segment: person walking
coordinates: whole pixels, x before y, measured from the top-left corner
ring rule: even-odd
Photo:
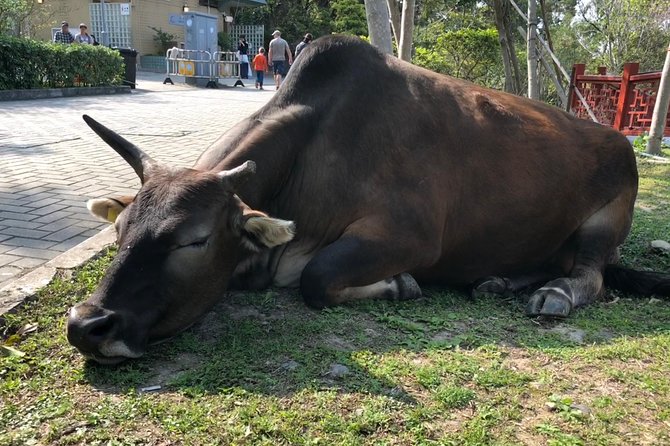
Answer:
[[[268,64],[267,59],[265,55],[265,50],[263,47],[259,47],[258,53],[253,60],[253,67],[256,72],[256,83],[255,85],[257,89],[263,90],[264,77],[264,73],[268,70]]]
[[[75,38],[69,30],[69,25],[67,21],[63,21],[61,24],[61,30],[56,32],[53,39],[53,43],[71,44],[74,42]]]
[[[79,26],[80,32],[75,36],[74,41],[74,42],[82,44],[88,44],[93,45],[94,43],[94,38],[90,35],[88,33],[87,29],[87,25],[83,23],[82,22]]]
[[[272,34],[273,38],[270,42],[269,47],[269,62],[273,69],[273,71],[276,89],[279,89],[282,81],[282,77],[287,72],[289,67],[293,62],[291,50],[287,42],[281,38],[281,33],[279,30],[275,30]],[[288,59],[288,66],[284,65]]]
[[[302,41],[296,46],[295,55],[296,59],[297,58],[301,51],[312,42],[313,38],[312,34],[310,33],[306,33]]]

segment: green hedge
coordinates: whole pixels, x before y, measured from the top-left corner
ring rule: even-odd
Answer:
[[[121,84],[124,73],[123,59],[118,51],[101,46],[96,46],[75,44],[69,45],[49,43],[0,35],[0,90],[46,88],[84,86],[101,86]]]

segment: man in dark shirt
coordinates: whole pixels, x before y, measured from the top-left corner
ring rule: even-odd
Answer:
[[[74,37],[69,30],[69,26],[68,22],[64,21],[61,24],[61,30],[56,32],[54,36],[53,42],[56,43],[70,44],[74,42]]]

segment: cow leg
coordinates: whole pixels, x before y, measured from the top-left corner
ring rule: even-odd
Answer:
[[[322,308],[356,300],[377,298],[396,299],[404,300],[421,297],[421,290],[414,278],[406,272],[416,266],[413,262],[417,256],[409,249],[405,249],[392,242],[366,240],[355,236],[346,236],[319,251],[305,267],[301,275],[300,288],[306,304],[318,308]]]
[[[532,294],[526,308],[528,316],[567,317],[572,309],[590,303],[603,293],[603,270],[607,263],[616,253],[618,245],[625,239],[631,224],[630,197],[620,196],[602,208],[583,223],[575,233],[575,251],[573,267],[568,277],[558,278],[547,283]]]
[[[505,297],[526,289],[533,286],[547,281],[560,275],[557,271],[551,272],[548,270],[543,270],[530,274],[516,276],[504,277],[492,276],[486,277],[474,283],[471,290],[471,296],[474,298],[487,297]]]

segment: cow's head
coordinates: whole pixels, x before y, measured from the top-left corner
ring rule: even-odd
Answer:
[[[98,288],[88,300],[73,307],[70,311],[67,326],[67,339],[86,356],[102,363],[113,363],[143,355],[148,344],[170,337],[194,323],[222,296],[239,259],[251,250],[275,246],[290,241],[293,236],[293,222],[271,218],[261,212],[250,209],[235,193],[238,187],[255,173],[255,164],[249,160],[235,169],[222,171],[203,171],[171,168],[155,161],[134,145],[89,117],[83,116],[87,124],[128,162],[139,176],[142,186],[135,198],[98,199],[88,202],[89,210],[95,215],[113,222],[117,232],[118,252]]]

